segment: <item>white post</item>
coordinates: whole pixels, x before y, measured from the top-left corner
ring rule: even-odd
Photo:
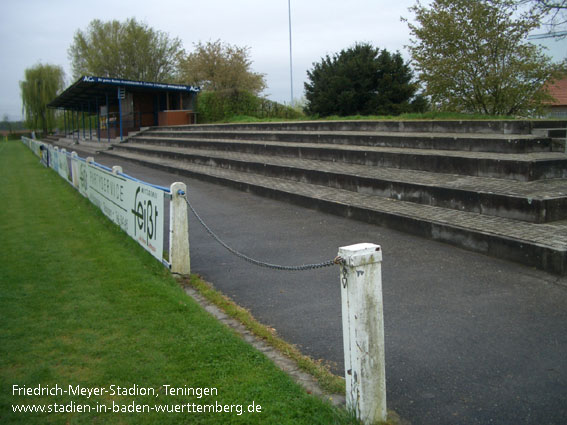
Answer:
[[[121,166],[113,166],[112,169],[112,174],[114,175],[118,175],[119,173],[123,173],[123,170]]]
[[[79,187],[79,172],[78,159],[78,155],[76,151],[72,151],[71,156],[71,174],[72,178],[73,186],[78,189]]]
[[[187,204],[184,197],[186,190],[186,185],[181,182],[174,182],[170,188],[172,197],[170,205],[170,223],[169,246],[169,258],[172,273],[186,275],[190,275],[190,263],[189,242],[188,223]]]
[[[53,146],[53,156],[54,157],[50,158],[50,167],[54,170],[58,172],[59,160],[59,149],[57,146]]]
[[[358,418],[366,425],[387,420],[383,312],[381,266],[382,252],[379,245],[363,243],[339,248],[338,254],[344,261],[341,267],[341,288],[343,335],[345,360],[346,396],[347,407],[353,410]]]

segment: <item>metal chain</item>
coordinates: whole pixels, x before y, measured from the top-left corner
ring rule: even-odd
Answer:
[[[250,257],[232,248],[219,238],[207,225],[201,218],[191,204],[186,194],[182,194],[188,206],[197,219],[207,232],[214,239],[226,249],[233,254],[246,261],[257,266],[264,267],[272,269],[288,271],[302,271],[322,268],[335,265],[342,264],[343,260],[339,257],[336,257],[335,259],[320,263],[299,265],[297,266],[288,266],[273,264],[257,260]]]

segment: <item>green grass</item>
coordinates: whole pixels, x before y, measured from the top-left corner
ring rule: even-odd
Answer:
[[[200,424],[337,424],[356,423],[350,415],[308,394],[263,355],[246,344],[229,329],[221,325],[187,296],[163,266],[123,233],[54,172],[39,165],[38,159],[20,143],[1,141],[0,146],[0,239],[2,248],[0,262],[0,424],[54,423],[77,424],[191,423]],[[12,413],[12,405],[52,405],[86,404],[96,408],[97,403],[129,405],[133,402],[152,406],[194,403],[200,405],[243,405],[245,410],[249,404],[261,405],[261,413],[104,413]],[[103,394],[89,398],[70,395],[17,396],[12,393],[13,385],[36,388],[40,385],[53,387],[57,384],[65,389],[70,385],[88,388],[135,385],[156,389],[159,397]],[[178,387],[216,387],[219,394],[202,398],[163,394],[163,384]]]
[[[399,121],[408,120],[513,120],[518,118],[511,116],[496,116],[477,114],[470,114],[447,112],[431,111],[424,113],[408,113],[395,116],[364,116],[360,115],[350,116],[342,116],[314,117],[306,116],[296,119],[272,118],[259,118],[241,115],[234,116],[223,122],[232,123],[272,122],[295,121],[309,121],[313,120],[326,121],[346,121],[359,120],[363,121],[378,120],[401,120]]]
[[[343,117],[339,116],[332,116],[321,118],[325,120],[401,120],[399,121],[408,120],[512,120],[517,118],[510,116],[497,116],[477,114],[469,114],[450,112],[431,111],[423,113],[407,113],[395,116],[365,116],[359,115]]]
[[[310,374],[316,378],[321,388],[328,393],[333,394],[345,394],[345,383],[344,378],[335,375],[330,371],[329,367],[320,361],[316,361],[300,352],[295,346],[278,337],[276,333],[270,328],[258,322],[248,310],[238,305],[228,297],[217,290],[197,276],[193,274],[190,278],[184,277],[179,279],[181,284],[189,286],[195,289],[210,302],[223,310],[226,314],[242,323],[247,329],[286,356],[295,361],[299,368]]]

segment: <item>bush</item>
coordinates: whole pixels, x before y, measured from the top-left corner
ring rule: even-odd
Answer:
[[[393,54],[385,49],[381,50],[363,42],[332,56],[327,55],[308,72],[308,82],[304,83],[307,103],[305,110],[310,115],[326,116],[335,115],[343,116],[356,115],[397,115],[408,112],[420,112],[427,109],[426,99],[422,96],[416,96],[418,86],[413,80],[413,74],[408,63],[405,63],[399,51]]]
[[[234,90],[226,90],[224,91],[205,91],[200,93],[197,98],[197,104],[196,108],[199,122],[203,123],[220,122],[228,120],[235,116],[246,116],[258,118],[280,118],[287,119],[300,118],[302,114],[290,107],[257,96],[249,92]]]

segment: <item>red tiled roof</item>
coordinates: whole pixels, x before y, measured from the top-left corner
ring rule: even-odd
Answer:
[[[549,92],[556,100],[550,104],[553,106],[563,106],[567,105],[567,78],[563,78],[554,82],[548,86]]]

